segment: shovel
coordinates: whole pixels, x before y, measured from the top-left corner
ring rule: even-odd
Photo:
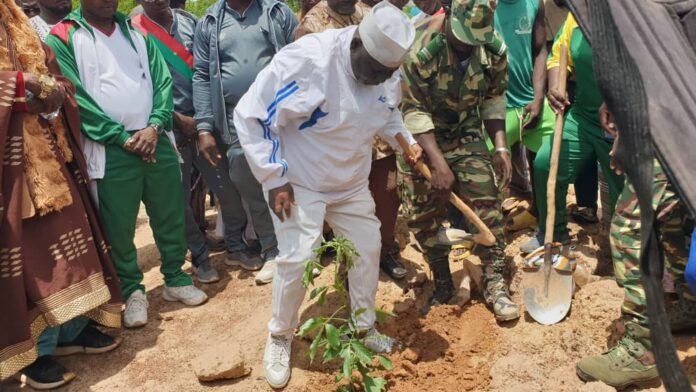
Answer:
[[[493,246],[496,242],[496,238],[485,224],[468,205],[463,202],[457,195],[452,192],[450,195],[449,201],[463,214],[465,218],[477,228],[478,233],[474,234],[471,239],[477,243],[486,246]],[[431,181],[432,175],[428,166],[421,160],[416,163],[416,169],[429,181]],[[408,143],[401,134],[397,134],[396,139],[402,149],[404,156],[411,156],[412,152]]]
[[[556,119],[549,174],[547,185],[547,214],[545,236],[543,250],[543,263],[541,268],[536,268],[531,272],[525,272],[523,279],[523,298],[527,311],[534,320],[544,325],[551,325],[559,322],[565,317],[570,308],[574,288],[572,272],[568,271],[560,272],[553,265],[553,258],[559,259],[563,258],[560,251],[561,244],[553,243],[553,237],[555,218],[555,211],[556,183],[564,122],[564,112],[557,112]],[[566,90],[567,66],[567,48],[562,44],[560,48],[559,81],[559,91],[564,95]],[[534,252],[535,255],[540,256],[541,248]]]

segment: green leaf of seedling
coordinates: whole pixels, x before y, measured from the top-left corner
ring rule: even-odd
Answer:
[[[342,367],[341,378],[346,378],[347,380],[351,380],[355,362],[355,357],[349,354],[343,358],[344,362]]]
[[[353,318],[357,319],[358,318],[368,310],[364,308],[362,308],[355,311]]]
[[[310,293],[310,300],[313,300],[324,293],[330,288],[328,287],[315,287]]]
[[[380,377],[372,377],[368,375],[363,375],[363,383],[366,392],[381,392],[385,390],[386,384],[386,380]]]
[[[340,346],[340,340],[338,331],[334,325],[330,324],[326,324],[325,329],[328,342],[328,343],[331,348],[338,349]]]
[[[311,286],[314,282],[314,276],[313,272],[314,268],[314,262],[311,260],[309,260],[305,262],[305,267],[302,278],[302,284],[305,289],[306,289]]]
[[[388,358],[382,355],[378,355],[376,356],[380,363],[383,368],[388,371],[393,369],[393,365],[392,361]]]
[[[357,341],[353,341],[351,344],[353,349],[355,352],[357,357],[362,364],[370,364],[374,355],[370,350],[361,343]]]
[[[380,325],[384,323],[389,319],[396,316],[392,313],[381,309],[375,309],[375,313],[377,321]]]
[[[314,339],[311,344],[309,350],[310,363],[313,363],[315,357],[321,342],[323,340],[323,330],[320,330],[318,334]]]
[[[320,319],[314,318],[310,318],[300,327],[298,332],[297,335],[298,336],[303,338],[314,331],[318,329],[322,326],[322,323]]]

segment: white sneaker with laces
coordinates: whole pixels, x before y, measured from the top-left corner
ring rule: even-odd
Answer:
[[[286,335],[274,336],[269,334],[265,350],[263,363],[264,367],[266,380],[272,388],[283,388],[288,384],[291,373],[290,363],[292,335]]]
[[[374,326],[366,333],[362,343],[369,349],[376,353],[381,354],[386,354],[391,353],[393,345],[393,340],[389,337],[380,333]]]
[[[256,274],[255,281],[257,285],[261,285],[271,283],[273,279],[275,273],[277,261],[273,260],[269,260],[264,263],[263,268]]]
[[[167,301],[177,302],[181,302],[189,306],[197,306],[202,304],[207,301],[208,297],[206,293],[192,285],[176,287],[170,287],[165,285],[163,293],[163,299]]]
[[[126,302],[126,306],[123,317],[123,323],[126,328],[134,328],[141,327],[147,324],[148,314],[147,316],[148,302],[146,296],[141,290],[137,290],[130,295]]]

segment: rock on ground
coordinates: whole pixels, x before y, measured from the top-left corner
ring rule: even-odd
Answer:
[[[241,378],[251,373],[251,367],[247,366],[241,347],[238,343],[229,341],[213,345],[207,350],[200,354],[193,362],[194,372],[200,381],[210,381]]]

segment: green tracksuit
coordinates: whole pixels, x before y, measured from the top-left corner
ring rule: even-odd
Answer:
[[[77,102],[80,108],[81,130],[85,137],[103,145],[105,149],[105,166],[103,178],[97,180],[100,213],[111,248],[114,262],[125,298],[129,297],[135,290],[145,290],[142,284],[143,274],[137,262],[137,252],[133,242],[140,202],[145,204],[156,243],[162,259],[161,271],[168,286],[174,287],[193,284],[191,278],[181,270],[186,252],[183,200],[183,194],[177,154],[166,135],[160,136],[155,155],[156,163],[147,163],[140,157],[126,151],[123,146],[131,134],[122,124],[111,119],[89,94],[82,83],[73,46],[73,36],[79,29],[85,29],[93,36],[93,30],[83,18],[81,10],[77,9],[56,26],[46,41],[55,53],[63,74],[75,85]],[[172,79],[164,60],[152,41],[144,37],[146,45],[153,88],[153,102],[148,124],[160,125],[165,129],[171,129],[173,104],[172,93]],[[125,17],[117,13],[114,17],[117,25],[135,48],[128,32],[134,31]]]
[[[557,66],[560,44],[567,45],[569,53],[569,66],[576,81],[576,99],[565,118],[558,169],[555,210],[555,222],[554,233],[557,235],[567,230],[566,197],[569,184],[573,183],[581,170],[592,160],[598,161],[609,187],[610,205],[602,208],[608,208],[612,214],[618,198],[623,187],[624,177],[616,175],[609,165],[612,142],[607,139],[599,123],[598,111],[603,101],[593,73],[591,49],[588,42],[570,14],[557,37],[549,61],[549,68]],[[537,200],[546,201],[547,183],[550,167],[550,160],[553,136],[543,143],[534,161],[535,195]],[[540,222],[546,222],[547,206],[545,202],[539,202],[538,206]]]

